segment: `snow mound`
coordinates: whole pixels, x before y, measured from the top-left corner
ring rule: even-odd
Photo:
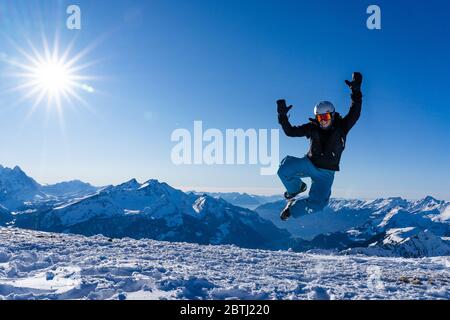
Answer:
[[[138,299],[298,299],[450,299],[450,257],[439,257],[416,259],[346,255],[299,253],[288,251],[271,251],[239,248],[235,246],[216,246],[156,241],[155,240],[111,239],[101,236],[87,237],[75,235],[57,234],[10,228],[0,228],[0,292],[0,299],[113,299],[117,300]]]

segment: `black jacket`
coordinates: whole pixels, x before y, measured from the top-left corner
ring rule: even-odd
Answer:
[[[319,122],[315,119],[310,119],[309,123],[299,126],[292,126],[289,121],[287,115],[279,115],[278,119],[286,135],[292,137],[306,137],[310,139],[310,147],[307,156],[316,167],[335,171],[339,171],[339,165],[342,153],[345,148],[346,137],[348,133],[360,117],[362,101],[362,95],[360,91],[356,91],[351,94],[352,101],[349,112],[345,117],[341,117],[339,113],[335,113],[331,129],[325,130],[321,128]]]

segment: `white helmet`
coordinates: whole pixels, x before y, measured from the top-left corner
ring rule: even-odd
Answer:
[[[314,113],[315,115],[329,113],[333,113],[335,112],[335,108],[333,104],[331,102],[327,101],[321,101],[316,105],[314,109]]]

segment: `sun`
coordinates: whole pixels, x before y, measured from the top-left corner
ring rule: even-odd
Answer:
[[[75,75],[70,70],[62,61],[43,61],[34,66],[32,71],[28,76],[29,81],[31,82],[30,85],[35,87],[36,89],[39,88],[40,93],[44,93],[49,101],[56,100],[56,101],[61,100],[61,96],[67,96],[71,89],[73,89],[76,85]]]
[[[71,78],[72,74],[65,65],[58,62],[52,61],[48,61],[36,66],[36,70],[33,76],[36,79],[37,85],[41,86],[48,94],[53,95],[61,93],[67,90],[67,86],[71,85],[72,81]]]
[[[87,102],[82,98],[82,92],[89,93],[94,93],[94,88],[85,81],[95,79],[86,75],[80,74],[84,69],[91,65],[91,63],[80,64],[81,59],[89,50],[84,50],[71,57],[70,53],[73,46],[72,42],[63,52],[57,40],[51,49],[46,38],[43,42],[42,50],[38,50],[30,41],[28,49],[16,47],[17,51],[21,53],[22,57],[11,62],[18,70],[11,75],[19,79],[18,83],[11,91],[21,91],[23,94],[20,103],[24,100],[29,100],[33,101],[31,111],[45,102],[48,108],[56,108],[60,112],[67,103],[72,105],[77,101],[87,106]]]

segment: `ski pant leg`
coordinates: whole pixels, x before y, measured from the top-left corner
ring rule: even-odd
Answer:
[[[281,162],[277,173],[279,177],[286,189],[289,194],[299,193],[302,182],[301,177],[310,177],[312,173],[311,170],[313,165],[307,157],[299,158],[290,156],[286,156]]]
[[[312,183],[310,189],[308,198],[296,200],[294,204],[290,208],[290,212],[293,218],[299,217],[307,213],[311,213],[315,212],[320,211],[328,204],[331,194],[331,190],[334,179],[335,171],[317,168],[311,163],[314,168],[310,170],[314,173],[311,176]]]

